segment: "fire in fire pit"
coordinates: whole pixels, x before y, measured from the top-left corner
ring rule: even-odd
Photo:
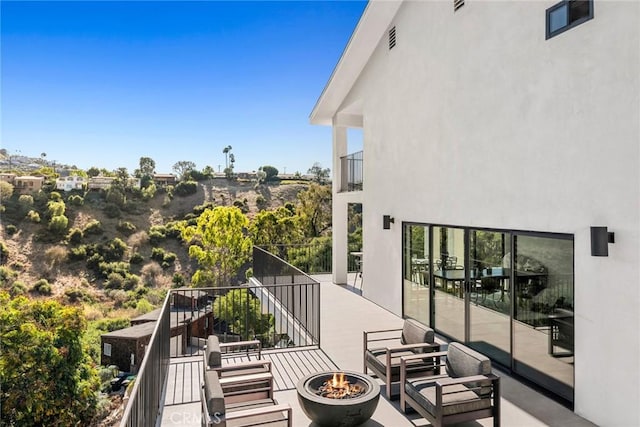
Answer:
[[[344,373],[334,373],[332,378],[328,380],[318,388],[316,394],[323,397],[335,399],[348,399],[357,397],[364,393],[365,390],[363,386],[359,384],[352,384],[346,379]]]
[[[346,371],[341,373],[327,372],[320,372],[309,375],[301,379],[296,386],[300,405],[306,415],[319,426],[326,427],[343,427],[360,425],[369,419],[377,407],[380,391],[378,383],[367,375]]]

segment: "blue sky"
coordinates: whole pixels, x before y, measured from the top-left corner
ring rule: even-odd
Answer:
[[[85,169],[94,166],[111,170],[124,166],[132,173],[142,156],[154,158],[157,171],[167,173],[178,160],[194,161],[198,169],[208,166],[224,169],[223,148],[230,144],[236,159],[235,171],[252,171],[263,165],[271,165],[286,173],[305,172],[316,162],[331,168],[331,128],[309,125],[309,115],[349,39],[367,3],[346,1],[257,2],[237,1],[159,2],[143,1],[35,2],[1,1],[1,146],[10,152],[37,157],[44,152],[48,159]]]

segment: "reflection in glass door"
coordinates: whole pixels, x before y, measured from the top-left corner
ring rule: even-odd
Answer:
[[[510,254],[510,235],[506,233],[470,229],[469,246],[470,268],[469,303],[468,309],[470,319],[469,346],[506,366],[510,366],[510,271],[507,267]]]
[[[429,227],[420,225],[408,225],[404,227],[404,251],[403,298],[404,316],[416,319],[425,325],[430,326],[430,318],[429,314],[430,306],[430,294],[431,290],[429,268]]]
[[[464,229],[448,227],[433,227],[433,255],[432,262],[434,286],[433,298],[434,306],[434,326],[440,332],[456,340],[465,342],[465,294],[464,290],[465,284],[465,258]]]
[[[568,400],[573,402],[574,370],[574,325],[573,240],[529,235],[514,235],[513,275],[514,279],[513,366],[514,371],[553,391]]]

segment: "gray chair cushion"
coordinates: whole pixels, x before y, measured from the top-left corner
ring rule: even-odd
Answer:
[[[482,398],[472,391],[463,385],[458,384],[443,387],[443,406],[442,410],[444,416],[485,409],[491,407],[491,398]],[[435,415],[436,411],[436,390],[435,383],[436,379],[425,379],[412,381],[405,383],[405,390],[409,396],[430,413]]]
[[[446,360],[446,371],[449,376],[453,378],[457,378],[478,375],[486,375],[491,373],[491,363],[489,358],[459,343],[453,342],[448,345]],[[491,387],[480,387],[483,383],[468,383],[466,387],[479,387],[476,392],[483,397],[491,394]]]
[[[434,337],[435,339],[434,331],[430,328],[413,319],[405,319],[403,326],[401,337],[401,344],[411,344],[434,343]],[[420,350],[416,350],[417,354],[423,352],[421,348]]]
[[[204,353],[205,363],[205,367],[212,368],[216,368],[220,367],[222,363],[222,359],[218,337],[214,335],[210,335],[207,340],[206,348]]]
[[[216,371],[209,370],[205,370],[204,377],[204,393],[206,401],[206,408],[211,416],[225,414],[225,404],[223,391]]]
[[[459,343],[453,342],[448,345],[446,360],[446,371],[449,376],[455,378],[477,375],[486,375],[491,373],[491,363],[489,358]]]

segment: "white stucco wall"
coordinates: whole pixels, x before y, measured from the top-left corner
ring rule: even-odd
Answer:
[[[640,425],[640,154],[640,1],[595,1],[595,19],[545,41],[545,10],[556,1],[511,2],[473,1],[454,14],[451,1],[405,2],[394,19],[398,44],[390,51],[384,36],[345,102],[344,106],[361,105],[363,119],[365,179],[363,201],[365,296],[396,313],[401,314],[402,221],[407,221],[574,234],[575,248],[575,412],[599,425],[622,426]],[[609,246],[609,258],[591,257],[589,226],[604,225],[616,233],[616,243]],[[382,230],[382,216],[388,214],[396,218],[391,230]]]

